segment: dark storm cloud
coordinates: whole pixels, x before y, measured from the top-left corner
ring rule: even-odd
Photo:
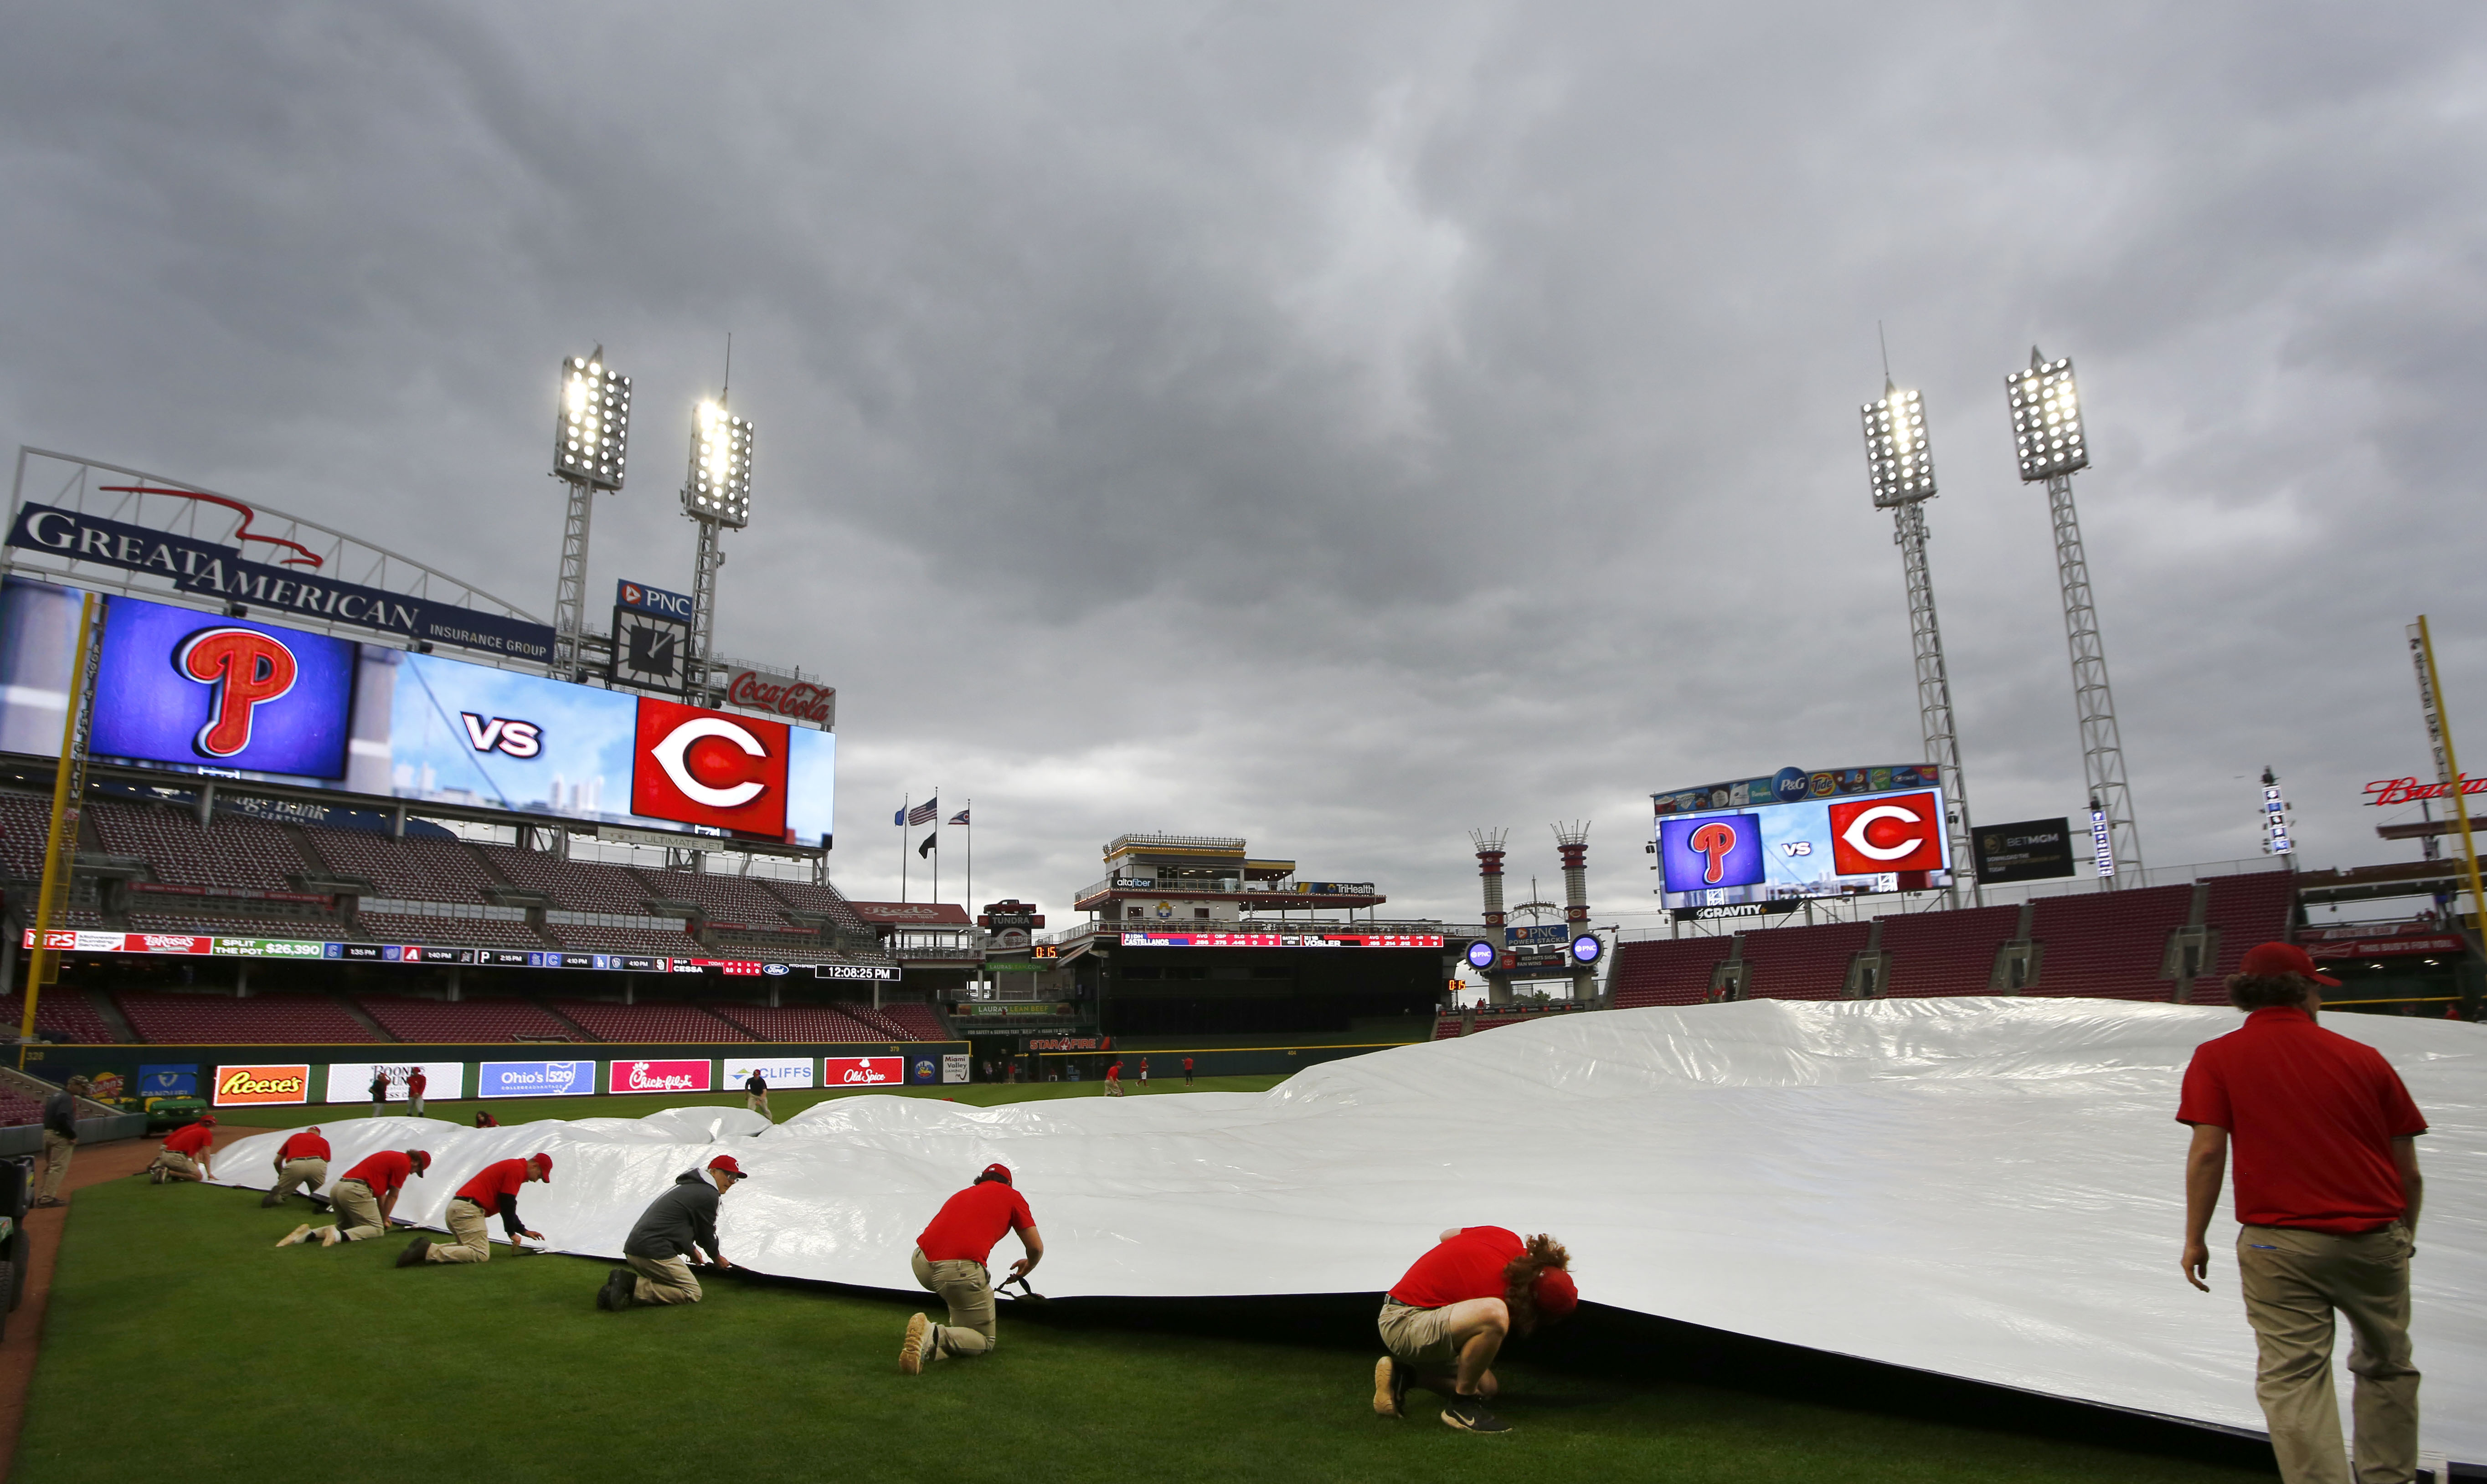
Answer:
[[[1909,758],[1919,750],[1897,558],[1864,490],[1854,408],[1881,389],[1874,323],[1888,322],[1896,375],[1926,391],[1942,482],[1933,556],[1974,809],[1990,821],[2078,809],[2082,789],[2044,499],[2014,478],[2000,382],[2035,343],[2080,359],[2100,464],[2078,484],[2145,850],[2161,865],[2251,854],[2256,770],[2283,770],[2317,862],[2385,859],[2360,787],[2424,765],[2399,627],[2425,607],[2444,635],[2456,717],[2487,748],[2476,539],[2465,527],[2479,449],[2481,22],[2464,9],[2062,8],[1655,12],[1643,7],[807,7],[333,10],[298,6],[18,10],[0,58],[1,420],[20,440],[156,469],[332,521],[546,609],[559,513],[542,470],[553,359],[601,342],[640,389],[630,489],[599,507],[594,574],[685,584],[691,540],[670,495],[692,398],[714,389],[734,331],[736,405],[760,424],[755,526],[728,540],[719,643],[822,671],[843,689],[840,878],[860,895],[891,889],[897,841],[878,826],[904,791],[977,798],[980,886],[1063,905],[1123,828],[1243,833],[1320,876],[1377,878],[1408,907],[1467,915],[1467,827],[1511,825],[1521,873],[1556,874],[1545,821],[1589,817],[1600,915],[1648,900],[1638,843],[1650,790],[1774,768]]]

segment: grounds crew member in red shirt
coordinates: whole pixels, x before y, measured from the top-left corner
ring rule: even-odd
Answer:
[[[1528,1334],[1541,1320],[1553,1323],[1571,1315],[1579,1302],[1565,1249],[1547,1235],[1523,1238],[1503,1227],[1482,1226],[1448,1229],[1389,1291],[1378,1322],[1387,1353],[1376,1365],[1374,1406],[1378,1415],[1403,1416],[1405,1391],[1413,1383],[1449,1398],[1440,1419],[1454,1429],[1497,1434],[1510,1428],[1484,1406],[1499,1389],[1491,1367],[1508,1334]]]
[[[295,1134],[286,1140],[273,1162],[277,1175],[276,1184],[261,1202],[264,1207],[279,1206],[298,1189],[304,1189],[317,1204],[319,1187],[326,1183],[331,1149],[319,1128],[315,1126]]]
[[[921,1312],[909,1317],[900,1355],[900,1368],[904,1374],[917,1374],[927,1354],[936,1358],[986,1355],[997,1342],[992,1288],[986,1263],[992,1246],[1007,1230],[1019,1233],[1026,1254],[1012,1264],[1004,1282],[1023,1276],[1041,1261],[1045,1248],[1026,1201],[1014,1189],[1011,1171],[999,1162],[987,1165],[969,1188],[949,1198],[919,1239],[910,1263],[918,1284],[939,1296],[948,1307],[948,1324],[935,1325]]]
[[[2282,1476],[2291,1484],[2349,1484],[2331,1364],[2337,1310],[2353,1331],[2356,1477],[2366,1481],[2411,1480],[2417,1467],[2419,1373],[2412,1363],[2408,1265],[2423,1191],[2413,1139],[2428,1127],[2391,1066],[2374,1049],[2316,1025],[2323,986],[2335,986],[2296,944],[2267,943],[2249,950],[2226,984],[2232,1004],[2249,1013],[2244,1027],[2197,1047],[2185,1075],[2177,1119],[2194,1127],[2186,1173],[2187,1227],[2181,1265],[2188,1280],[2207,1293],[2207,1232],[2233,1143],[2239,1266],[2247,1313],[2258,1346],[2257,1392]]]
[[[411,1071],[406,1082],[412,1116],[421,1117],[425,1115],[424,1100],[429,1078],[419,1065]]]
[[[1104,1096],[1119,1097],[1124,1095],[1124,1090],[1121,1080],[1121,1062],[1118,1058],[1110,1062],[1105,1074]]]
[[[210,1152],[215,1117],[205,1114],[199,1121],[175,1131],[164,1139],[158,1155],[148,1170],[152,1183],[158,1184],[181,1180],[204,1181],[210,1176]]]
[[[463,1185],[447,1204],[445,1216],[452,1241],[437,1244],[418,1235],[401,1254],[396,1265],[402,1267],[427,1263],[483,1263],[489,1260],[488,1216],[498,1211],[515,1256],[525,1252],[519,1238],[543,1240],[541,1233],[524,1227],[518,1216],[516,1197],[525,1183],[548,1180],[552,1162],[548,1154],[539,1152],[525,1159],[503,1160],[488,1165]]]
[[[340,1243],[364,1240],[386,1233],[398,1196],[409,1176],[422,1177],[432,1161],[428,1152],[383,1150],[355,1164],[332,1189],[330,1198],[339,1221],[316,1230],[304,1222],[275,1245],[279,1246],[297,1245],[316,1238],[324,1248]]]
[[[1182,1063],[1185,1076],[1185,1085],[1188,1086],[1192,1085],[1193,1078],[1193,1058],[1187,1054]]]
[[[704,1293],[691,1266],[712,1261],[721,1272],[733,1269],[718,1248],[715,1225],[720,1196],[746,1176],[733,1157],[720,1155],[710,1161],[705,1170],[686,1170],[647,1208],[624,1243],[625,1267],[613,1269],[596,1300],[599,1309],[620,1310],[643,1303],[665,1304],[701,1302]]]

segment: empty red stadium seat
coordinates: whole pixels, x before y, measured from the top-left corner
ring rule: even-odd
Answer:
[[[204,830],[189,812],[169,807],[94,800],[84,810],[109,854],[147,859],[159,882],[273,891],[294,889],[289,878],[312,869],[282,826],[232,816],[219,816]]]
[[[485,889],[501,883],[473,847],[461,841],[417,836],[400,839],[378,833],[340,829],[311,831],[308,839],[335,873],[369,880],[383,898],[472,904],[486,902]]]
[[[370,994],[357,996],[356,1004],[402,1042],[445,1044],[461,1042],[486,1043],[512,1041],[519,1037],[576,1039],[573,1029],[532,1003],[517,1000],[477,999],[450,1002],[406,996]]]
[[[113,996],[125,1019],[147,1042],[161,1044],[333,1044],[369,1043],[377,1040],[365,1025],[333,1000],[323,997],[281,994],[236,998],[216,994],[122,992]]]
[[[1714,967],[1728,957],[1734,940],[1722,936],[1666,939],[1627,940],[1619,944],[1609,981],[1610,1001],[1615,1008],[1699,1003],[1710,994]]]
[[[2174,984],[2160,977],[2170,934],[2185,923],[2191,911],[2193,886],[2181,885],[2087,892],[2036,899],[2030,937],[2046,947],[2031,994],[2160,1000],[2172,999]]]
[[[621,1004],[617,1002],[575,999],[548,1000],[551,1008],[606,1043],[680,1043],[749,1042],[748,1034],[701,1007],[683,1004]]]
[[[772,1007],[738,1004],[715,1006],[715,1013],[753,1034],[756,1039],[780,1042],[888,1042],[898,1038],[854,1020],[833,1006]]]
[[[378,942],[436,946],[490,946],[542,951],[551,946],[542,935],[522,921],[430,916],[365,911],[358,914],[358,925],[363,937]]]
[[[123,1038],[96,1007],[86,992],[55,986],[45,990],[38,996],[37,1030],[41,1034],[87,1045],[118,1044]],[[22,995],[0,996],[0,1022],[13,1031],[24,1023],[24,1001]]]
[[[1845,997],[1849,966],[1855,955],[1866,947],[1871,930],[1869,923],[1831,923],[1823,925],[1749,930],[1744,935],[1744,959],[1748,966],[1745,986],[1747,998],[1826,999]]]
[[[2261,943],[2288,938],[2293,931],[2296,909],[2296,874],[2285,869],[2210,878],[2205,924],[2221,931],[2219,952],[2207,974],[2207,981],[2215,986],[2236,971],[2245,952]],[[2197,984],[2196,1000],[2204,998]]]
[[[1895,997],[1988,994],[1998,949],[2014,937],[2019,917],[2018,907],[2002,906],[1882,916],[1880,950],[1889,959],[1885,995]]]

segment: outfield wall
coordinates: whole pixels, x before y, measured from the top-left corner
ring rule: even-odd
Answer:
[[[119,1074],[132,1096],[177,1092],[185,1074],[194,1092],[222,1110],[246,1111],[251,1106],[368,1106],[372,1067],[425,1067],[430,1103],[484,1098],[522,1107],[530,1097],[660,1093],[693,1096],[740,1091],[743,1063],[760,1063],[773,1089],[956,1083],[968,1080],[964,1041],[853,1043],[521,1043],[293,1045],[50,1045],[26,1048],[26,1072],[55,1082],[73,1075]],[[403,1084],[392,1087],[391,1102],[405,1102]]]

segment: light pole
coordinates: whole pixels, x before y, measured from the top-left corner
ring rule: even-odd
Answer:
[[[1892,510],[1910,612],[1917,697],[1926,760],[1935,766],[1945,797],[1947,848],[1952,882],[1945,890],[1956,905],[1960,878],[1970,878],[1973,902],[1982,904],[1982,889],[1977,882],[1965,784],[1928,562],[1924,503],[1937,493],[1929,435],[1918,391],[1897,389],[1887,378],[1884,397],[1859,408],[1874,505]]]
[[[2022,481],[2046,485],[2054,531],[2086,781],[2093,811],[2103,817],[2105,848],[2096,854],[2099,871],[2109,888],[2140,873],[2143,865],[2084,552],[2073,498],[2071,474],[2090,464],[2076,381],[2069,358],[2047,361],[2033,345],[2029,369],[2006,377]]]
[[[619,491],[625,478],[631,381],[603,364],[601,345],[589,357],[567,357],[562,364],[561,406],[557,412],[552,474],[568,486],[568,505],[553,613],[554,640],[550,671],[558,677],[576,678],[581,666],[580,644],[583,623],[592,495],[598,490]]]
[[[717,400],[701,402],[695,410],[688,473],[682,493],[684,512],[699,528],[693,586],[694,612],[690,662],[686,673],[692,686],[712,704],[714,698],[708,694],[717,576],[724,558],[718,542],[722,528],[746,528],[750,510],[750,464],[753,442],[753,424],[728,410],[723,393]]]

